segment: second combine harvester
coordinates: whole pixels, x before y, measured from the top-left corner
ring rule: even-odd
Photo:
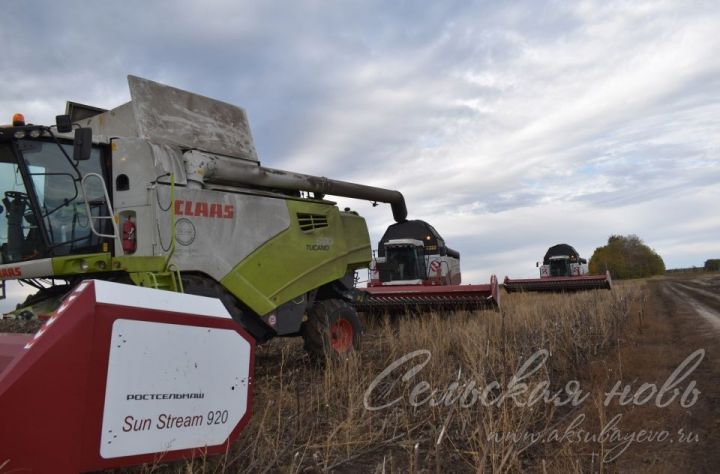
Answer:
[[[536,263],[540,273],[540,279],[515,279],[505,278],[503,286],[509,292],[527,291],[540,292],[569,292],[598,289],[612,289],[612,282],[609,271],[602,275],[589,275],[586,259],[580,257],[579,253],[570,245],[562,243],[550,247],[544,256],[542,264]]]
[[[362,290],[367,296],[355,306],[365,313],[389,313],[393,314],[410,312],[468,310],[495,308],[499,307],[499,289],[496,277],[492,275],[489,285],[461,285],[460,254],[446,245],[444,240],[434,227],[422,220],[410,220],[390,225],[378,244],[377,254],[370,266],[368,287]]]

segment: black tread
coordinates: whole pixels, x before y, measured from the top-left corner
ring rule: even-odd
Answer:
[[[336,298],[317,300],[307,312],[307,320],[302,324],[301,333],[304,340],[304,348],[312,358],[323,360],[327,357],[336,358],[345,356],[345,354],[337,354],[330,345],[329,326],[339,317],[343,317],[350,322],[354,330],[352,350],[359,351],[363,331],[361,322],[354,308],[346,301]]]

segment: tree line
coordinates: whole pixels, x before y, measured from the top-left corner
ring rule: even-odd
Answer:
[[[642,278],[665,273],[665,265],[663,259],[652,249],[646,245],[637,235],[632,234],[627,236],[617,235],[610,236],[606,245],[596,249],[589,262],[589,271],[593,274],[602,274],[609,271],[613,279],[621,279]]]

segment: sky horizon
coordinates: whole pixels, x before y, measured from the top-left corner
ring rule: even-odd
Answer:
[[[587,259],[614,234],[635,234],[663,257],[667,268],[702,266],[706,259],[719,258],[720,146],[720,8],[712,2],[594,2],[380,2],[250,2],[246,1],[85,3],[72,0],[60,3],[45,1],[30,9],[24,1],[5,5],[0,22],[0,38],[6,46],[0,76],[5,91],[0,96],[0,122],[6,123],[15,112],[22,112],[29,122],[51,124],[69,100],[110,109],[130,100],[125,76],[133,74],[237,105],[246,109],[262,165],[399,190],[405,195],[410,218],[428,220],[460,254],[464,283],[485,283],[491,276],[536,277],[535,265],[551,244],[570,243]],[[338,198],[340,207],[350,206],[368,220],[373,246],[393,219],[389,206]]]

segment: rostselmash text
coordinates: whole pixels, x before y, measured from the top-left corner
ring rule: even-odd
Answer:
[[[126,400],[146,401],[153,400],[165,400],[188,399],[203,399],[206,395],[203,393],[146,393],[142,394],[126,394]]]

